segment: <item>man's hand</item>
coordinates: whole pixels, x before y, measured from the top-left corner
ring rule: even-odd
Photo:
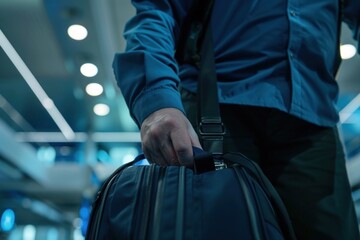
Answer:
[[[153,113],[145,119],[141,126],[142,149],[147,159],[162,166],[171,165],[180,165],[193,166],[193,159],[192,146],[201,148],[198,137],[191,124],[184,114],[180,110],[173,108],[164,108]]]

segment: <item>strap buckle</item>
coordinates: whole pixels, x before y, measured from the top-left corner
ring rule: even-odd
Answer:
[[[213,154],[217,154],[221,155],[223,152],[223,141],[225,133],[226,133],[225,128],[222,122],[220,117],[214,118],[206,118],[202,117],[201,122],[200,121],[198,130],[201,137],[202,145],[205,150],[212,153]]]
[[[202,118],[200,123],[199,124],[199,134],[202,136],[224,136],[226,132],[225,129],[225,128],[221,120],[221,118],[216,118],[218,117],[214,118]]]

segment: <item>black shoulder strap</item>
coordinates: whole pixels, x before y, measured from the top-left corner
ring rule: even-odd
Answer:
[[[192,4],[189,9],[188,13],[183,22],[181,28],[180,35],[177,42],[176,52],[175,57],[179,63],[184,63],[184,62],[193,64],[198,65],[200,60],[199,53],[200,53],[199,49],[201,46],[204,34],[204,30],[210,16],[211,11],[214,0],[193,0]]]
[[[200,69],[198,77],[198,94],[197,98],[198,102],[198,128],[204,150],[216,155],[221,155],[223,152],[223,137],[225,133],[224,126],[221,119],[218,98],[217,79],[215,63],[215,59],[213,47],[211,26],[207,26],[205,33],[204,40],[201,47],[200,56]]]
[[[223,151],[223,142],[224,128],[221,120],[218,100],[217,81],[215,65],[210,22],[210,18],[214,2],[214,0],[194,0],[188,14],[183,23],[177,46],[176,54],[176,58],[179,63],[189,63],[195,65],[199,68],[198,83],[198,115],[197,113],[198,128],[204,150],[216,154],[221,154]]]
[[[342,60],[340,53],[341,37],[342,28],[343,10],[345,6],[345,0],[339,0],[338,16],[337,35],[336,47],[337,51],[337,55],[334,61],[334,75],[336,78],[336,74],[337,74],[341,64]]]

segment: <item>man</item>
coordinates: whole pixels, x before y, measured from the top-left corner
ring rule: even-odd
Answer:
[[[303,239],[359,239],[359,231],[346,172],[344,155],[336,127],[338,116],[335,107],[338,89],[334,76],[338,67],[340,18],[346,22],[354,32],[354,39],[360,40],[360,0],[346,0],[344,6],[337,0],[241,0],[217,0],[214,4],[211,20],[221,113],[227,131],[224,142],[224,151],[238,151],[257,161],[276,188],[286,204],[298,238]],[[148,1],[134,0],[133,4],[137,10],[136,15],[126,25],[125,36],[127,43],[126,53],[116,54],[114,62],[115,75],[135,121],[141,129],[143,151],[149,160],[161,165],[192,165],[192,146],[201,147],[195,129],[195,100],[198,68],[190,64],[177,64],[174,53],[182,24],[192,0],[154,0]]]

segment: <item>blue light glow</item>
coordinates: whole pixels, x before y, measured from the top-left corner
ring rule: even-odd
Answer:
[[[82,220],[83,219],[88,219],[90,214],[90,211],[88,207],[81,207],[80,210],[79,214]]]
[[[13,210],[11,209],[7,209],[2,213],[1,218],[1,229],[5,232],[11,231],[15,224],[15,214]]]

